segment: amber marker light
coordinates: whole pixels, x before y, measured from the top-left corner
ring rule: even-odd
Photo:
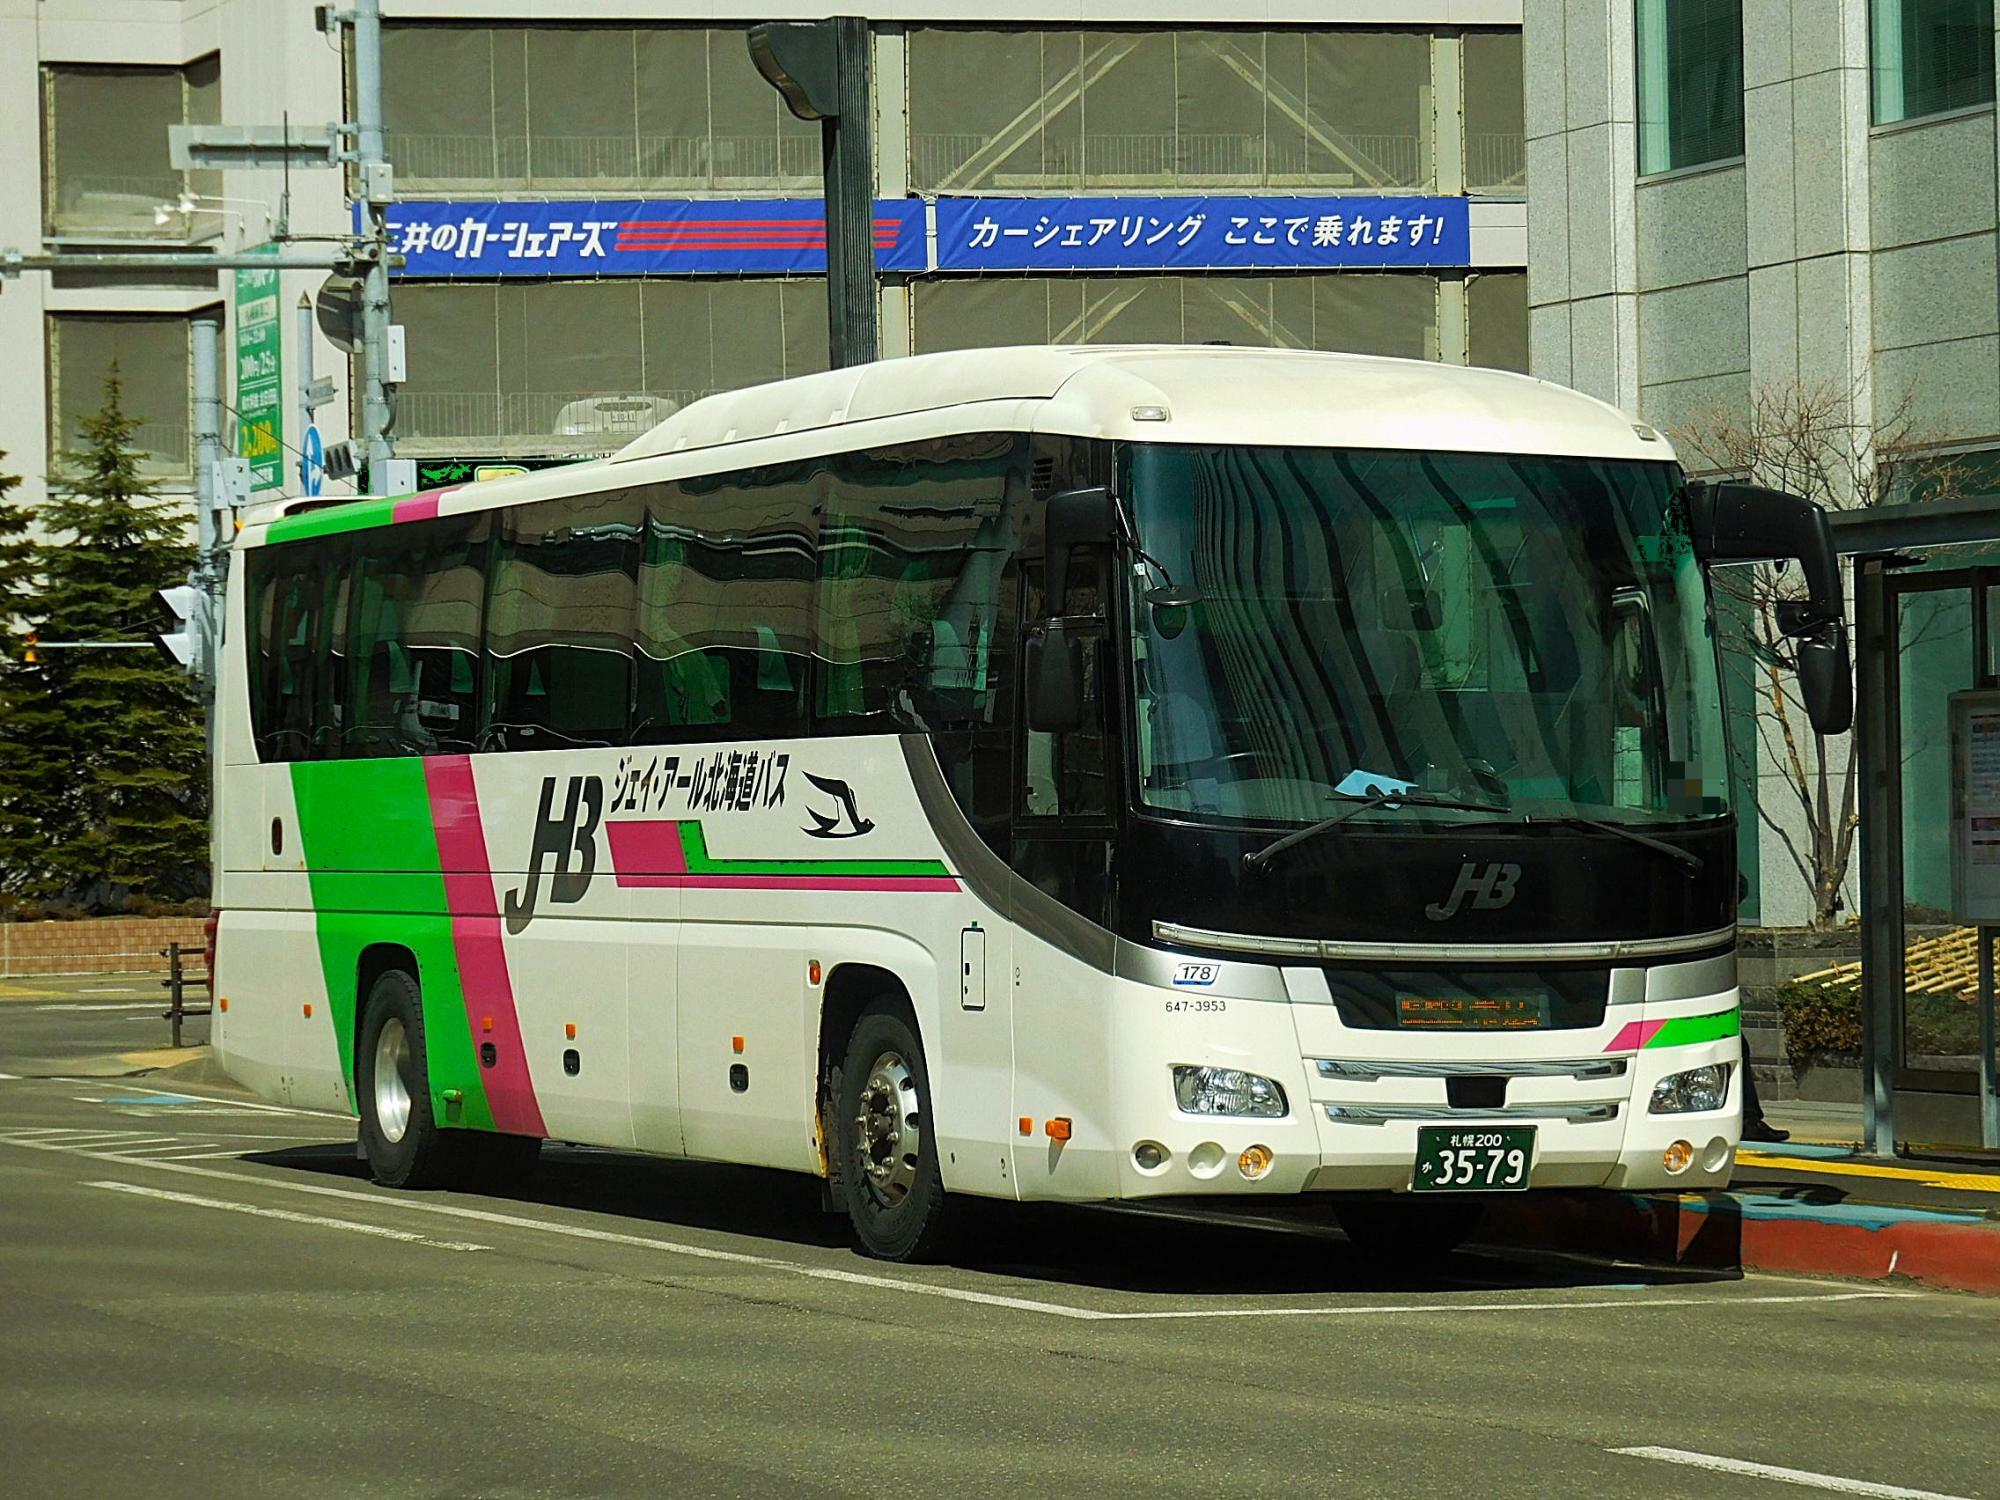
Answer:
[[[304,1017],[309,1019],[312,1015],[312,1005],[309,1003],[305,1003],[302,1008]]]
[[[1033,1122],[1032,1117],[1019,1117],[1018,1125],[1019,1133],[1023,1136],[1030,1136],[1033,1132]]]
[[[1663,1164],[1669,1173],[1677,1175],[1686,1170],[1693,1158],[1694,1150],[1692,1144],[1684,1140],[1677,1140],[1663,1151]]]
[[[570,1040],[574,1040],[577,1034],[577,1028],[575,1023],[565,1023],[565,1037]]]
[[[482,1032],[487,1033],[491,1033],[494,1028],[494,1022],[492,1016],[486,1016],[482,1018]]]
[[[1274,1154],[1267,1146],[1256,1144],[1248,1147],[1239,1155],[1238,1162],[1239,1171],[1245,1179],[1256,1180],[1267,1174],[1274,1163]]]
[[[820,961],[815,959],[809,961],[808,970],[809,983],[814,986],[818,986],[822,979],[822,967]]]
[[[1068,1117],[1053,1117],[1045,1123],[1045,1132],[1050,1139],[1059,1142],[1066,1142],[1072,1138],[1072,1120]]]
[[[229,999],[226,997],[221,997],[218,1002],[220,1009],[223,1013],[227,1013],[229,1009]]]
[[[732,1052],[736,1054],[742,1054],[745,1050],[746,1041],[745,1037],[738,1035],[732,1037]]]

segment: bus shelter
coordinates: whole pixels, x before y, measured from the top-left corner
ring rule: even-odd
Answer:
[[[1853,562],[1856,704],[1854,750],[1861,764],[1859,811],[1861,934],[1862,1097],[1866,1148],[1874,1155],[1894,1155],[1897,1141],[2000,1148],[2000,1079],[1996,1079],[1994,940],[2000,933],[2000,901],[1982,895],[1989,881],[2000,899],[2000,496],[1837,513],[1832,520],[1838,549]],[[1992,735],[1983,756],[1977,743],[1982,728]],[[1978,825],[1989,825],[1990,845],[1980,842]]]

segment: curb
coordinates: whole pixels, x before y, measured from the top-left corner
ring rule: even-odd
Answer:
[[[1566,1250],[1676,1268],[1721,1271],[1756,1270],[1876,1281],[1899,1280],[1939,1289],[2000,1295],[2000,1223],[1975,1212],[1850,1203],[1816,1204],[1798,1198],[1759,1192],[1648,1194],[1562,1193],[1497,1205],[1479,1237],[1483,1243],[1507,1249]]]

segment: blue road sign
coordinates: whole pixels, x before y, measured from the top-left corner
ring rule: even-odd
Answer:
[[[323,441],[319,430],[315,424],[306,427],[301,443],[300,472],[303,494],[308,497],[320,496],[325,476],[324,452]]]

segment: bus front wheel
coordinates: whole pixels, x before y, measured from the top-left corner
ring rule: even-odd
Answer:
[[[849,1040],[842,1073],[836,1118],[846,1207],[862,1248],[873,1257],[893,1261],[918,1260],[936,1254],[942,1244],[946,1204],[931,1117],[931,1100],[924,1055],[913,1025],[898,1008],[879,1004],[862,1013]]]

